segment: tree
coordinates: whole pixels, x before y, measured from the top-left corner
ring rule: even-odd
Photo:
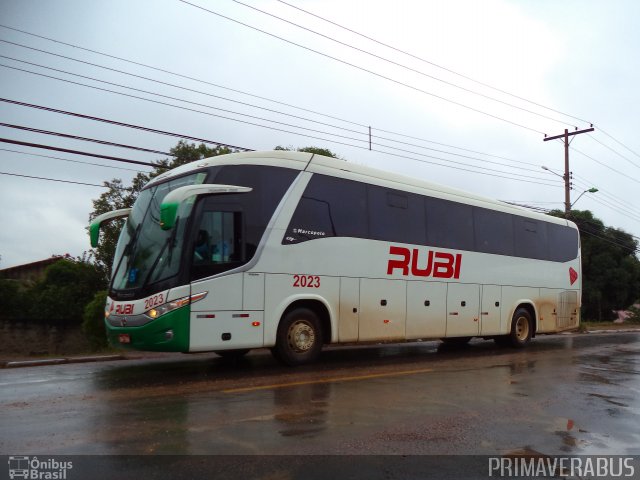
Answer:
[[[113,179],[103,183],[109,189],[92,202],[94,209],[89,218],[90,221],[99,215],[113,210],[132,207],[138,195],[145,185],[153,178],[168,170],[175,168],[181,165],[205,158],[233,152],[226,147],[208,148],[205,144],[196,145],[182,140],[169,151],[173,156],[172,160],[166,159],[155,162],[155,166],[150,173],[139,173],[134,177],[130,186],[124,186],[122,179]],[[93,251],[97,263],[106,273],[107,278],[110,278],[117,242],[124,220],[105,223],[101,229],[99,244]]]
[[[56,321],[62,321],[68,323],[81,323],[85,306],[104,285],[105,281],[104,273],[91,262],[88,257],[75,259],[69,258],[63,258],[49,266],[45,270],[44,278],[38,282],[24,293],[25,301],[23,307],[27,307],[26,315],[30,320],[47,322]]]
[[[20,319],[24,304],[23,299],[24,293],[19,282],[15,280],[0,278],[0,318],[7,319]]]
[[[96,293],[94,297],[86,306],[84,310],[83,317],[82,329],[90,345],[93,350],[98,350],[106,348],[108,344],[105,323],[105,309],[107,294],[107,290],[103,290]]]
[[[601,321],[611,319],[615,310],[627,309],[640,295],[640,262],[635,254],[638,250],[638,241],[631,235],[621,230],[605,226],[601,220],[593,216],[592,212],[572,210],[569,218],[576,223],[580,231],[582,252],[582,315],[584,319]],[[549,213],[564,219],[564,212],[556,210]]]
[[[340,158],[330,150],[325,148],[309,146],[310,147],[305,147],[297,148],[296,151],[301,152],[312,153],[329,157],[336,158]],[[287,147],[280,146],[276,146],[273,150],[280,151],[293,151],[294,147],[291,146]]]

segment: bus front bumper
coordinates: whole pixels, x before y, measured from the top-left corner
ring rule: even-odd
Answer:
[[[186,306],[170,312],[142,326],[114,326],[105,320],[107,334],[110,345],[114,347],[134,350],[168,352],[189,352],[189,320],[190,308]]]

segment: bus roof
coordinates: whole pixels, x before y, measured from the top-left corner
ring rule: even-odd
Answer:
[[[147,186],[196,170],[213,166],[226,165],[267,165],[311,172],[353,180],[420,194],[428,195],[473,205],[546,221],[552,223],[575,226],[573,222],[532,211],[528,209],[439,184],[370,167],[359,165],[342,160],[311,153],[278,150],[276,151],[258,151],[227,154],[195,161],[175,168],[152,179]]]

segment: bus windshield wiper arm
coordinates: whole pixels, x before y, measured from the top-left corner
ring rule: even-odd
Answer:
[[[147,285],[150,279],[162,257],[166,249],[170,246],[167,264],[170,265],[171,263],[172,257],[175,241],[176,233],[180,219],[178,218],[176,221],[175,225],[171,232],[170,236],[168,237],[159,253],[149,271],[145,278],[143,285]]]
[[[139,223],[130,240],[125,247],[116,267],[112,274],[111,282],[108,289],[113,290],[113,283],[120,269],[123,260],[126,255],[128,258],[126,268],[127,272],[128,271],[132,263],[133,254],[135,250],[135,245],[137,241],[138,236],[141,229],[142,223]]]

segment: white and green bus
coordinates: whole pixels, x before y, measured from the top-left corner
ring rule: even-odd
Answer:
[[[231,356],[266,347],[282,362],[293,365],[315,360],[324,345],[431,339],[462,343],[476,336],[521,347],[536,335],[577,328],[579,322],[581,295],[581,267],[579,233],[574,223],[428,182],[309,153],[279,151],[228,154],[187,164],[152,179],[141,192],[133,207],[98,216],[91,225],[92,245],[97,245],[100,225],[113,218],[127,217],[117,245],[106,309],[106,327],[111,344],[139,350],[190,352],[212,351]]]

